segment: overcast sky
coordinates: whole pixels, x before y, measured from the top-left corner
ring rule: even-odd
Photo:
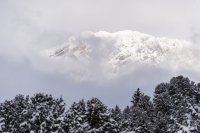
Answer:
[[[154,88],[159,82],[168,82],[172,76],[176,76],[182,74],[197,82],[200,81],[200,71],[181,67],[179,71],[157,67],[147,67],[144,65],[137,67],[132,72],[128,68],[126,74],[120,74],[114,78],[104,78],[101,72],[101,65],[97,64],[93,61],[86,65],[90,68],[88,71],[91,75],[102,78],[101,80],[78,80],[72,76],[69,71],[72,66],[78,71],[81,68],[79,63],[71,65],[64,63],[57,64],[57,69],[52,68],[56,62],[50,63],[40,56],[43,51],[62,45],[73,37],[77,40],[83,40],[92,44],[93,49],[99,49],[99,42],[91,37],[85,39],[85,35],[89,31],[95,33],[99,31],[106,31],[110,34],[126,30],[136,31],[157,37],[164,37],[173,39],[184,40],[191,44],[188,47],[199,48],[200,38],[200,0],[58,0],[45,0],[41,1],[37,0],[29,0],[31,1],[21,0],[17,1],[13,0],[0,0],[0,7],[0,88],[1,92],[0,101],[13,98],[17,94],[33,94],[37,92],[43,92],[51,94],[57,97],[62,95],[68,105],[75,101],[79,100],[83,98],[88,99],[92,97],[98,97],[106,104],[111,107],[117,104],[123,107],[130,103],[132,94],[137,88],[141,88],[146,94],[152,96]],[[198,53],[198,51],[186,49],[187,53]],[[99,57],[93,54],[93,59],[99,61]],[[105,50],[112,45],[108,43]],[[200,63],[191,62],[194,66]],[[102,41],[107,43],[109,39]],[[200,59],[198,56],[196,60]]]

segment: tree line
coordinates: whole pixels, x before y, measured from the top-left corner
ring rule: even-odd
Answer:
[[[196,84],[195,82],[189,80],[189,78],[181,76],[178,76],[171,78],[170,82],[165,83],[161,83],[155,87],[154,93],[154,97],[152,98],[146,95],[138,89],[134,92],[130,101],[132,104],[124,109],[120,109],[117,105],[113,108],[109,108],[97,98],[92,98],[87,101],[83,99],[72,104],[69,109],[66,109],[65,103],[62,97],[58,98],[55,98],[51,95],[42,93],[38,93],[32,96],[17,95],[13,100],[7,100],[0,104],[0,132],[21,133],[126,133],[130,132],[135,133],[200,133],[200,84]]]

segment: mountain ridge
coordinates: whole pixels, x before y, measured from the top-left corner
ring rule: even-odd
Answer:
[[[193,66],[195,71],[199,65],[194,66],[193,64],[198,61],[198,57],[195,57],[195,54],[193,53],[194,49],[198,49],[198,47],[194,47],[191,43],[184,40],[171,39],[164,37],[157,37],[135,31],[126,30],[126,31],[113,32],[113,33],[105,31],[93,32],[91,31],[83,33],[79,36],[73,36],[69,37],[67,41],[61,45],[48,49],[44,51],[45,55],[50,59],[54,59],[59,60],[62,62],[71,62],[79,65],[84,64],[81,68],[84,72],[81,73],[87,73],[92,67],[96,67],[102,69],[103,73],[108,73],[116,75],[121,72],[124,73],[124,69],[132,71],[136,65],[145,65],[152,66],[157,68],[174,70],[179,70],[179,68],[187,69]]]

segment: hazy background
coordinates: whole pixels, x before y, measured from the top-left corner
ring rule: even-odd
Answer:
[[[75,80],[68,75],[54,72],[45,71],[44,68],[40,68],[41,61],[38,55],[41,51],[61,44],[67,40],[69,36],[75,36],[87,31],[102,31],[114,32],[128,30],[137,31],[159,37],[166,37],[189,41],[195,46],[199,47],[200,39],[200,0],[153,0],[149,1],[145,0],[100,0],[96,1],[92,0],[46,0],[42,1],[36,0],[29,1],[23,0],[16,1],[12,0],[1,0],[0,3],[0,93],[0,101],[13,98],[17,94],[33,94],[37,92],[43,92],[52,94],[55,96],[63,96],[68,106],[74,101],[84,98],[88,99],[92,97],[98,97],[110,107],[118,104],[122,107],[130,103],[132,94],[137,88],[141,88],[148,95],[152,96],[155,85],[161,82],[167,82],[172,76],[176,76],[182,74],[197,82],[200,81],[200,72],[191,70],[182,70],[178,72],[165,71],[157,68],[148,68],[142,67],[138,68],[136,72],[127,74],[111,80],[103,82],[85,81],[83,82]]]

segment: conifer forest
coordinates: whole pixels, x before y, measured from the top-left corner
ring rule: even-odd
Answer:
[[[17,95],[11,100],[6,100],[0,104],[0,132],[15,133],[200,133],[200,84],[189,80],[189,78],[181,76],[171,78],[169,82],[158,84],[155,88],[153,98],[146,95],[138,88],[132,95],[127,103],[130,105],[122,109],[117,105],[113,108],[107,107],[99,98],[92,98],[89,100],[82,99],[73,103],[69,108],[66,108],[66,104],[62,97],[56,98],[51,95],[42,93],[38,93],[32,96]]]

